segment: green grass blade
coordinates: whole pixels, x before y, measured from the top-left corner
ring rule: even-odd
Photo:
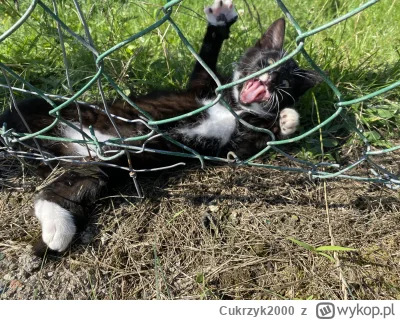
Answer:
[[[323,256],[327,258],[332,262],[336,262],[335,261],[334,257],[331,256],[327,254],[320,252],[318,252],[318,254]]]
[[[357,249],[345,247],[337,246],[320,246],[315,249],[315,251],[319,252],[322,251],[357,251]]]
[[[310,251],[314,252],[316,251],[315,247],[312,246],[304,242],[303,242],[291,237],[288,237],[287,239],[304,248]]]

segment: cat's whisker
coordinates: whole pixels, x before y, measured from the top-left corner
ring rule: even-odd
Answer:
[[[266,113],[270,113],[270,111],[273,107],[274,102],[274,98],[272,95],[269,100],[267,102],[264,108],[266,109]]]
[[[278,90],[282,91],[288,95],[292,98],[294,105],[296,101],[294,98],[290,93],[285,90],[281,89]]]
[[[297,73],[293,73],[293,75],[303,78],[308,80],[312,80],[312,78],[311,77],[307,75],[307,76],[303,74]]]
[[[277,88],[277,92],[281,97],[281,101],[283,101],[283,96],[280,89]]]
[[[276,97],[277,107],[277,113],[276,111],[275,116],[273,122],[272,126],[273,124],[274,126],[277,121],[279,117],[280,109],[280,104],[278,99],[277,98],[277,94],[274,92],[273,96]]]
[[[300,71],[293,71],[292,74],[300,74],[312,76],[314,74],[311,74],[311,73],[299,70]]]
[[[280,53],[280,59],[283,59],[287,54],[287,52],[286,51],[282,49]]]
[[[314,74],[309,72],[304,71],[302,72],[293,72],[290,74],[301,76],[304,78],[311,80],[319,79],[320,78],[319,75]]]
[[[273,125],[278,121],[280,112],[278,111],[275,116],[273,121]]]
[[[277,105],[278,103],[278,110],[279,108],[279,104],[276,93],[274,91],[272,95],[271,98],[272,96],[271,106],[269,108],[268,112],[269,112],[274,109],[275,109],[275,108]]]

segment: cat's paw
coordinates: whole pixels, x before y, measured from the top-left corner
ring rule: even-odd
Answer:
[[[215,0],[211,6],[205,8],[204,11],[205,11],[208,23],[214,26],[228,26],[233,24],[237,20],[238,16],[234,7],[232,0]]]
[[[42,229],[42,238],[44,243],[52,250],[59,252],[65,251],[71,242],[77,230],[73,217],[70,212],[53,202],[41,199],[37,199],[35,203],[34,208],[36,217],[39,219]]]
[[[292,134],[296,131],[298,124],[299,126],[299,121],[300,117],[297,111],[291,108],[284,108],[280,113],[279,120],[280,130],[280,134],[283,136],[287,136]]]

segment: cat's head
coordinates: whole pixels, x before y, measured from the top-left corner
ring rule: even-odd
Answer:
[[[293,59],[289,59],[288,61],[269,71],[234,87],[234,97],[239,107],[253,113],[263,115],[293,105],[296,100],[308,90],[321,81],[320,76],[314,71],[301,69]],[[285,29],[285,20],[282,18],[274,22],[256,43],[255,46],[248,49],[239,62],[234,73],[234,81],[254,73],[276,62],[285,56],[285,52],[283,48]]]

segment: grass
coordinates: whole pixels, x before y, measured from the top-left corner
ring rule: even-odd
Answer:
[[[14,179],[21,169],[17,161],[6,160],[1,167],[2,178],[7,179],[9,190],[1,193],[0,246],[0,275],[21,279],[24,287],[19,291],[8,290],[0,294],[4,298],[29,297],[35,291],[35,298],[136,298],[255,299],[296,298],[335,299],[339,298],[390,299],[400,297],[398,266],[400,202],[398,193],[379,186],[354,182],[313,182],[290,174],[253,168],[211,168],[204,172],[192,169],[175,176],[166,173],[156,178],[143,178],[147,199],[141,202],[129,202],[131,190],[119,190],[120,197],[102,199],[93,213],[92,223],[82,236],[84,243],[73,247],[73,251],[66,258],[38,264],[25,250],[26,245],[38,236],[39,227],[29,214],[33,193],[25,190],[27,185],[38,181],[24,174],[22,179]],[[397,21],[400,11],[399,0],[383,0],[374,6],[346,21],[307,39],[305,47],[317,64],[327,72],[346,100],[365,95],[400,79],[400,32]],[[156,30],[120,49],[105,59],[105,69],[125,92],[144,93],[159,87],[174,90],[185,86],[194,60],[167,22]],[[389,147],[399,141],[400,92],[398,88],[378,97],[347,107],[345,115],[299,143],[289,152],[304,159],[336,159],[345,164],[358,154],[361,143],[348,126],[348,122],[358,124],[374,147]],[[0,44],[0,60],[28,81],[46,92],[64,95],[70,95],[55,23],[39,6],[29,19],[17,32]],[[97,49],[101,53],[153,23],[164,1],[85,1],[80,2]],[[219,68],[229,74],[240,56],[274,20],[283,15],[275,3],[237,0],[236,4],[240,17],[222,51]],[[317,0],[308,5],[299,0],[292,0],[285,3],[304,30],[310,30],[344,14],[365,2],[353,0]],[[302,117],[300,133],[305,132],[333,114],[336,98],[327,85],[323,84],[302,98],[299,108]],[[188,0],[174,8],[173,18],[193,46],[198,50],[204,31],[203,2]],[[65,34],[69,73],[74,92],[78,90],[96,73],[93,55]],[[14,1],[2,0],[0,8],[0,34],[16,21],[29,5],[29,1],[19,1],[20,8],[16,11]],[[57,1],[61,19],[75,32],[83,36],[84,32],[71,1]],[[358,252],[333,252],[335,264],[315,250],[319,248],[354,247]],[[379,158],[386,167],[398,173],[398,156],[394,153]],[[294,49],[295,29],[287,25],[286,49]],[[205,214],[213,217],[213,231],[209,232],[200,226]],[[90,101],[100,99],[94,85],[80,99]],[[0,101],[8,105],[8,93],[0,88]],[[110,99],[117,94],[104,82],[106,94]],[[356,169],[359,174],[368,175],[366,167]],[[277,163],[288,164],[287,160],[277,157]],[[307,66],[303,58],[298,56],[300,63]],[[21,83],[13,81],[14,86],[22,87]],[[304,244],[314,250],[304,250]],[[51,1],[43,1],[51,8]]]
[[[393,0],[384,0],[354,17],[306,40],[306,48],[318,65],[328,72],[330,77],[348,99],[369,93],[399,79],[399,57],[400,33],[394,21],[400,10]],[[165,23],[160,28],[120,49],[106,59],[106,69],[122,87],[140,93],[159,87],[184,88],[194,60],[169,25]],[[68,95],[61,50],[54,22],[39,6],[29,20],[13,35],[0,45],[0,59],[10,65],[32,83],[45,91]],[[103,1],[95,5],[90,1],[80,1],[91,31],[96,48],[102,52],[148,26],[156,20],[159,7],[165,1]],[[236,1],[240,19],[233,29],[232,35],[221,56],[220,67],[228,74],[233,70],[232,62],[237,61],[244,49],[252,45],[257,37],[265,30],[271,22],[283,14],[273,1],[267,6],[262,6],[253,1]],[[318,1],[306,7],[300,1],[291,1],[287,6],[305,30],[313,29],[359,6],[364,1]],[[398,119],[398,89],[379,98],[351,107],[360,120],[369,124],[371,131],[377,126],[395,127]],[[66,34],[66,47],[72,85],[75,91],[81,88],[96,71],[91,53]],[[189,0],[174,8],[173,18],[197,50],[201,41],[205,23],[202,13],[203,3]],[[59,16],[76,34],[85,34],[72,2],[60,2]],[[14,9],[13,1],[2,1],[6,4],[0,9],[3,24],[1,28],[5,30],[19,17],[30,2],[21,2],[19,12]],[[316,91],[317,99],[324,107],[323,118],[332,112],[332,104],[337,101],[328,86],[322,86]],[[312,115],[311,100],[309,96],[304,99],[302,111],[309,123],[303,122],[304,130],[315,124],[316,117]],[[286,46],[288,50],[294,49],[295,30],[290,26],[287,31]],[[96,91],[94,87],[84,98],[93,96]],[[381,113],[370,107],[380,107]],[[111,97],[116,95],[111,92],[107,92]],[[301,56],[300,61],[305,64]],[[45,3],[50,6],[50,1]]]

